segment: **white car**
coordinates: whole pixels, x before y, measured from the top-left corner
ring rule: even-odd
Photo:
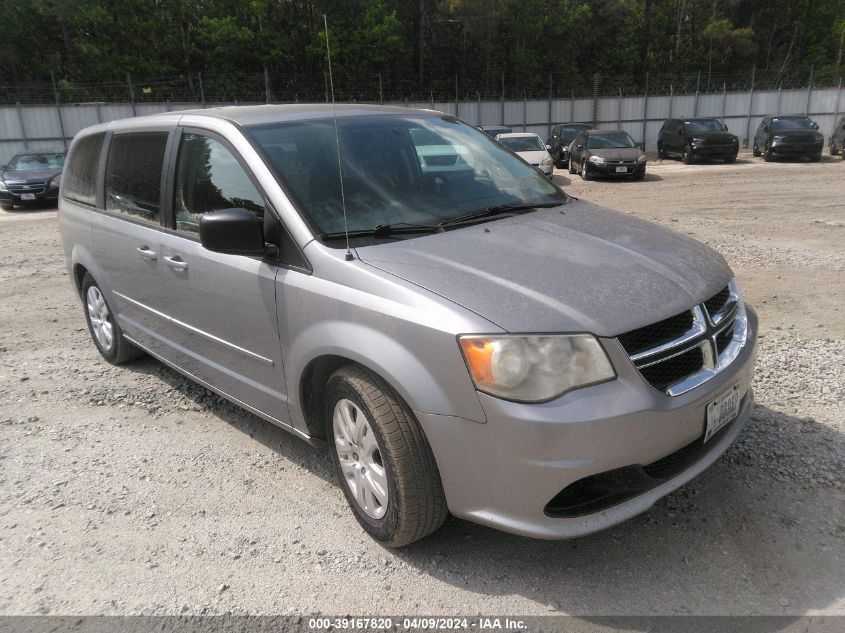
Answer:
[[[496,135],[495,139],[510,149],[530,164],[536,167],[546,175],[551,176],[554,169],[554,161],[549,152],[551,147],[545,144],[537,134],[531,133],[507,133]]]

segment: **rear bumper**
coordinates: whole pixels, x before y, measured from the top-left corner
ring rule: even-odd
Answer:
[[[453,417],[417,413],[435,454],[451,513],[459,517],[517,534],[544,539],[571,538],[602,530],[646,511],[662,497],[696,477],[720,457],[741,432],[753,406],[752,390],[757,324],[756,315],[749,308],[749,333],[746,345],[731,365],[705,384],[677,397],[669,397],[650,388],[632,366],[626,368],[623,350],[613,348],[614,339],[603,340],[619,372],[618,380],[575,391],[549,403],[525,405],[479,394],[488,422],[481,424]],[[560,516],[548,511],[549,505],[566,487],[585,478],[631,467],[645,466],[652,479],[616,503],[576,516]],[[702,444],[707,404],[738,382],[743,395],[738,416],[706,443]]]

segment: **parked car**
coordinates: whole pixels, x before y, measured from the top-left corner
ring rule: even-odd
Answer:
[[[550,146],[544,144],[542,140],[537,134],[529,133],[506,133],[495,136],[496,140],[503,144],[522,158],[531,165],[534,166],[547,176],[552,176],[554,169],[553,159],[549,153]]]
[[[489,136],[493,138],[500,134],[510,133],[513,132],[512,128],[506,126],[484,125],[482,126],[478,126],[478,129],[484,132]]]
[[[548,143],[551,147],[550,152],[555,162],[555,166],[562,169],[569,167],[569,148],[572,142],[581,131],[594,129],[594,125],[587,123],[562,123],[553,127],[551,133]]]
[[[673,155],[680,157],[684,164],[689,164],[698,159],[721,159],[728,163],[735,162],[739,147],[739,138],[730,132],[725,124],[714,118],[696,118],[694,119],[669,119],[665,121],[659,133],[657,143],[658,158],[663,159]]]
[[[767,162],[777,158],[787,157],[792,158],[808,158],[816,163],[821,160],[824,138],[822,134],[818,132],[818,124],[807,116],[799,115],[775,115],[765,117],[761,122],[755,134],[752,150],[753,156],[758,157],[762,154]]]
[[[589,180],[595,177],[621,177],[641,180],[645,177],[647,160],[641,146],[634,141],[628,133],[622,130],[585,130],[580,133],[571,144],[570,151],[569,174],[580,173],[584,180]]]
[[[844,161],[845,159],[845,116],[843,116],[836,124],[830,139],[830,155],[840,155]]]
[[[502,145],[451,115],[401,107],[338,105],[335,119],[329,105],[290,104],[207,109],[140,117],[86,128],[73,140],[62,184],[59,219],[67,265],[95,346],[105,360],[118,365],[146,352],[198,383],[314,445],[328,445],[340,486],[359,524],[375,539],[391,547],[412,543],[437,529],[448,514],[530,537],[567,538],[594,532],[635,516],[709,467],[737,437],[750,414],[757,320],[724,259],[707,246],[650,222],[573,199]],[[460,148],[473,171],[423,173],[414,141],[432,136]]]
[[[65,155],[63,151],[50,152],[40,151],[27,151],[16,154],[6,165],[0,167],[0,207],[4,210],[12,210],[15,204],[40,203],[56,203],[58,195]]]

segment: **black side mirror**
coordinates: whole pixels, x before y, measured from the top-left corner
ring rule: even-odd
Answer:
[[[210,251],[229,254],[248,255],[263,255],[265,251],[265,245],[261,223],[258,217],[252,212],[242,208],[230,208],[206,213],[201,216],[199,223],[199,235],[202,246]]]
[[[645,151],[645,142],[639,142],[638,144],[637,142],[637,147],[639,147],[644,153]]]
[[[729,129],[727,125],[723,123],[722,126],[723,131],[728,131]]]
[[[819,124],[816,122],[812,122],[812,129],[817,130],[819,129]]]

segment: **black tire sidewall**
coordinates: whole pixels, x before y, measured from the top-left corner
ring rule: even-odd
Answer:
[[[325,403],[326,436],[339,484],[356,519],[372,537],[379,541],[389,542],[399,528],[399,494],[392,455],[385,449],[386,443],[375,415],[357,389],[343,376],[333,376],[327,385]],[[350,400],[367,416],[376,439],[382,459],[388,486],[388,506],[384,516],[378,520],[369,516],[359,505],[346,482],[340,467],[339,457],[334,444],[333,415],[336,403],[343,398]]]

